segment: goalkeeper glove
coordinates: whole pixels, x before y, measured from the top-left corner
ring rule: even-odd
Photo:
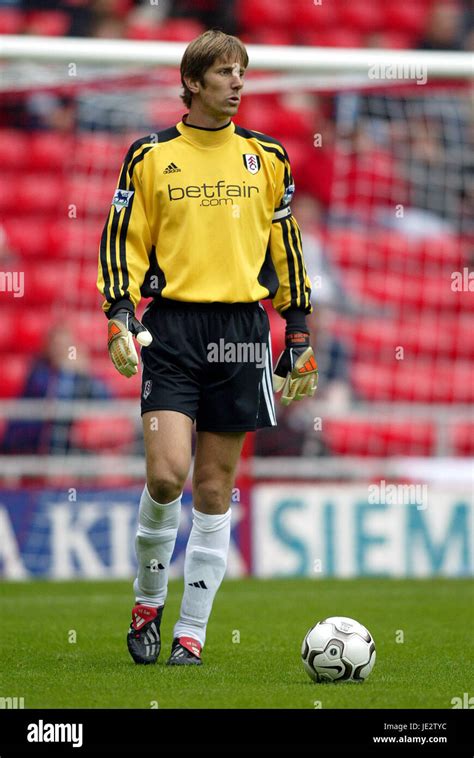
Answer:
[[[309,344],[309,334],[305,332],[286,333],[286,347],[278,359],[273,376],[273,388],[276,393],[282,390],[281,403],[286,406],[294,400],[299,400],[306,396],[313,396],[317,388],[318,376],[318,370],[313,350]]]
[[[127,377],[131,377],[138,372],[138,356],[133,342],[132,335],[134,335],[138,343],[146,347],[152,342],[152,335],[129,310],[124,308],[118,310],[113,317],[108,322],[108,349],[110,357],[116,369],[123,375]]]

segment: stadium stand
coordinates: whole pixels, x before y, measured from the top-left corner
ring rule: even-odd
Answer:
[[[96,375],[106,381],[116,397],[138,397],[139,379],[125,380],[115,372],[104,351],[102,336],[104,324],[95,287],[97,246],[103,222],[116,180],[116,172],[130,140],[101,130],[75,133],[32,129],[14,112],[2,117],[0,132],[0,212],[9,247],[18,255],[25,278],[25,299],[12,298],[3,306],[0,336],[1,398],[19,397],[27,371],[28,355],[41,349],[42,331],[54,313],[68,302],[63,283],[75,281],[76,333],[93,356]],[[471,403],[474,399],[474,334],[470,320],[474,309],[472,292],[453,292],[449,273],[469,265],[472,236],[454,231],[411,239],[395,231],[381,228],[375,231],[336,220],[325,228],[323,239],[327,255],[362,310],[355,318],[336,312],[333,334],[344,341],[354,359],[350,375],[357,397],[369,401],[424,403]],[[242,39],[253,42],[360,47],[375,39],[378,45],[399,48],[417,45],[426,30],[435,0],[413,0],[409,3],[387,0],[376,7],[366,0],[338,4],[322,3],[316,29],[310,4],[301,0],[281,4],[282,12],[276,14],[273,0],[239,0],[234,7]],[[244,101],[237,121],[282,139],[289,152],[298,189],[313,196],[327,212],[338,149],[332,146],[307,156],[316,112],[324,107],[333,118],[333,104],[314,100],[310,110],[272,97]],[[341,455],[432,455],[435,448],[434,423],[413,419],[394,421],[349,419],[328,422],[324,437],[331,453]],[[384,204],[397,183],[400,198],[407,194],[406,175],[401,175],[397,157],[381,146],[373,146],[364,156],[354,151],[345,175],[347,207],[361,203],[360,186],[365,186],[363,213],[371,211],[375,203]],[[132,40],[190,40],[204,28],[199,17],[140,19],[135,2],[116,3],[116,16],[124,21],[124,36]],[[32,33],[61,36],[75,27],[65,10],[34,10],[0,8],[0,34]],[[82,423],[75,426],[75,438],[91,450],[104,451],[116,444],[113,431]],[[473,424],[469,422],[454,425],[450,442],[456,455],[465,456],[473,454]],[[268,307],[272,326],[274,358],[283,345],[283,321]],[[73,148],[76,166],[85,166],[82,173],[67,174],[64,158]],[[386,358],[402,343],[407,357],[395,368]],[[90,181],[87,166],[99,168],[104,161],[100,185]],[[73,205],[76,211],[72,220],[57,212]]]

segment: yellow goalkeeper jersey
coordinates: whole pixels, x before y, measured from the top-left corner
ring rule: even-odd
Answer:
[[[290,208],[294,185],[287,153],[278,141],[261,133],[250,131],[230,123],[220,129],[205,129],[186,124],[185,117],[177,125],[133,143],[126,156],[101,238],[97,286],[105,299],[103,308],[106,312],[118,301],[129,300],[135,308],[142,296],[189,302],[256,302],[269,297],[280,314],[291,307],[310,314],[310,283],[304,264],[300,231]]]

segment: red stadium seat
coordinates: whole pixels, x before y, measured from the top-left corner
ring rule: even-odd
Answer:
[[[16,174],[13,172],[3,172],[0,176],[0,212],[6,214],[14,212],[18,207],[18,185],[15,178]]]
[[[355,29],[348,29],[337,27],[336,28],[317,30],[318,31],[310,30],[301,34],[301,40],[303,44],[314,46],[342,48],[361,48],[364,44],[364,38],[361,32]]]
[[[284,140],[284,145],[290,159],[292,173],[296,184],[297,192],[309,191],[313,188],[311,172],[308,169],[312,164],[308,157],[307,141],[297,140],[287,136]]]
[[[140,397],[141,389],[141,380],[140,373],[129,378],[122,376],[114,367],[108,357],[102,358],[96,357],[94,360],[94,371],[95,375],[103,380],[108,386],[116,398],[131,398],[136,399]]]
[[[382,49],[392,49],[396,50],[411,49],[416,46],[417,36],[405,32],[397,31],[381,31],[366,38],[366,45],[371,48],[374,47]]]
[[[337,25],[337,12],[336,3],[323,1],[319,4],[305,0],[292,0],[290,6],[291,10],[287,23],[288,27],[294,34],[299,35],[306,29],[315,30],[320,30],[329,28]]]
[[[51,311],[46,307],[39,309],[25,309],[19,318],[17,314],[17,320],[15,334],[16,338],[15,345],[16,352],[31,354],[38,353],[43,349],[46,337],[47,331],[52,322]]]
[[[311,115],[306,111],[300,111],[296,109],[291,109],[282,105],[274,112],[274,126],[273,131],[269,134],[276,135],[278,139],[282,139],[286,148],[287,137],[299,141],[306,146],[312,139],[314,130]]]
[[[246,30],[254,30],[255,28],[274,27],[287,27],[291,17],[291,4],[284,2],[275,3],[274,0],[239,0],[237,11],[241,26]]]
[[[62,181],[55,176],[51,176],[43,174],[27,174],[22,177],[18,177],[17,196],[17,201],[20,208],[24,211],[25,215],[32,214],[46,214],[57,215],[62,210],[65,214],[67,211],[67,205],[64,199],[64,189],[62,185]]]
[[[437,274],[421,275],[363,270],[357,272],[353,270],[344,272],[344,282],[347,289],[353,293],[355,297],[384,306],[395,311],[399,309],[403,311],[433,309],[439,312],[441,309],[447,312],[463,312],[468,313],[474,311],[474,299],[469,291],[458,292],[451,290],[451,280],[449,276],[441,276]]]
[[[450,270],[454,267],[462,266],[467,254],[462,239],[454,235],[441,234],[435,237],[412,239],[391,230],[381,230],[372,235],[371,249],[377,253],[372,256],[371,264],[379,267],[394,268],[406,270],[412,269],[418,271],[422,270],[427,273],[438,271],[442,269]]]
[[[379,457],[396,456],[426,456],[433,455],[435,444],[435,431],[433,423],[421,421],[415,422],[409,419],[380,421],[356,419],[352,420],[326,420],[324,426],[323,439],[333,455],[375,456]]]
[[[96,285],[98,268],[97,261],[97,251],[94,251],[93,263],[88,262],[82,266],[76,276],[77,285],[80,296],[77,301],[81,303],[81,308],[95,308],[100,309],[103,300]]]
[[[370,147],[362,152],[353,153],[346,162],[347,167],[343,177],[345,188],[344,204],[363,209],[369,209],[375,206],[392,205],[394,196],[399,203],[406,203],[408,190],[406,183],[403,177],[400,164],[389,150],[375,147]]]
[[[447,267],[459,269],[468,264],[468,251],[467,246],[461,238],[454,235],[440,234],[435,237],[423,238],[415,242],[414,247],[417,257],[425,261],[433,261],[439,263],[444,263]]]
[[[275,110],[274,104],[263,98],[260,103],[255,103],[252,98],[244,99],[239,110],[237,122],[242,127],[258,131],[268,135],[272,135],[273,121]]]
[[[165,21],[158,27],[156,39],[161,40],[189,42],[200,35],[204,30],[203,25],[195,19],[177,18],[172,18]]]
[[[375,257],[371,255],[372,249],[371,238],[366,232],[348,228],[334,228],[328,230],[325,239],[328,255],[333,262],[343,267],[360,267],[364,268],[368,266],[370,261],[370,267],[378,266],[378,261]]]
[[[16,346],[16,329],[18,317],[14,309],[8,310],[4,301],[4,295],[2,292],[2,327],[0,331],[0,356],[6,352],[13,351]]]
[[[108,213],[110,202],[110,197],[109,202],[102,210],[102,218],[98,217],[94,219],[73,218],[69,219],[56,219],[48,224],[50,250],[52,255],[69,258],[83,259],[97,257],[102,230]]]
[[[166,19],[163,23],[138,20],[133,20],[127,25],[125,34],[127,38],[131,39],[149,41],[178,41],[189,42],[198,36],[204,31],[204,27],[197,20],[181,18]]]
[[[23,389],[29,366],[30,360],[22,356],[18,356],[11,354],[3,354],[0,388],[0,398],[13,398],[19,396]]]
[[[62,11],[57,10],[53,11],[42,10],[32,12],[27,15],[26,28],[28,34],[44,36],[67,36],[71,24],[69,15]]]
[[[65,203],[66,207],[74,205],[78,217],[90,217],[96,215],[100,217],[104,222],[109,211],[114,194],[116,183],[108,178],[105,182],[102,179],[94,181],[86,174],[73,176],[66,184],[64,192]]]
[[[403,346],[405,358],[423,357],[433,359],[433,370],[436,370],[436,359],[467,360],[474,361],[474,330],[469,316],[446,316],[435,318],[425,315],[417,318],[402,318],[398,320],[375,318],[354,319],[338,318],[334,325],[334,333],[352,348],[353,353],[370,360],[394,359],[397,346]]]
[[[296,177],[298,190],[305,191],[319,200],[323,205],[328,206],[330,203],[333,195],[334,161],[335,151],[330,148],[315,149],[309,152],[306,145],[301,147],[304,152],[304,161],[303,165],[304,169],[297,179]]]
[[[352,366],[352,381],[357,394],[370,401],[394,401],[436,403],[472,403],[474,399],[474,365],[470,362],[437,361],[434,369],[432,361],[399,361],[393,360],[385,364],[356,361]]]
[[[290,45],[294,44],[295,40],[290,30],[278,28],[269,27],[267,28],[259,28],[245,34],[241,38],[244,44],[286,45]]]
[[[133,422],[129,418],[105,417],[98,419],[82,419],[74,421],[71,431],[71,442],[74,447],[90,452],[106,454],[112,452],[119,452],[124,453],[130,451],[135,439]]]
[[[10,35],[19,34],[23,32],[25,17],[22,11],[12,8],[0,8],[0,34],[5,35]]]
[[[30,139],[28,134],[20,130],[14,129],[0,129],[0,165],[2,168],[2,172],[6,170],[12,170],[17,171],[25,166],[29,162]]]
[[[111,173],[111,167],[118,179],[120,166],[124,159],[132,140],[105,132],[98,132],[94,133],[78,135],[75,139],[74,148],[74,160],[75,164],[80,171],[85,173],[92,168],[97,172],[101,171]]]
[[[97,257],[95,253],[91,262],[86,262],[79,260],[57,260],[50,262],[29,263],[25,270],[25,301],[34,305],[42,305],[49,303],[62,304],[70,307],[100,309],[102,300],[99,292],[96,287],[97,273]]]
[[[419,2],[419,0],[412,0],[409,2],[401,2],[398,0],[387,0],[382,4],[383,10],[383,24],[385,29],[395,31],[421,36],[426,26],[427,20],[427,8],[424,2]]]
[[[73,136],[49,131],[33,133],[29,138],[28,143],[29,169],[35,171],[64,172],[70,160],[72,152],[75,148]]]
[[[444,269],[451,272],[454,268],[458,269],[467,264],[467,249],[461,238],[451,235],[447,235],[413,240],[402,234],[391,230],[383,230],[372,232],[341,228],[330,229],[325,237],[331,259],[339,265],[347,267],[378,269],[392,269],[417,272],[434,272]]]
[[[354,29],[364,33],[376,31],[383,28],[384,21],[380,3],[367,2],[367,0],[352,0],[348,3],[337,3],[338,26],[348,29]]]
[[[269,100],[256,102],[250,98],[243,102],[241,109],[239,109],[238,124],[246,128],[259,131],[274,138],[282,140],[286,149],[287,146],[287,138],[304,141],[305,145],[312,136],[313,131],[310,118],[307,113],[289,109],[279,101],[273,102]]]
[[[135,0],[114,0],[113,5],[113,9],[114,15],[121,18],[127,17],[133,9],[136,4]]]
[[[135,19],[126,24],[125,33],[125,37],[128,39],[142,41],[153,41],[158,39],[159,31],[159,24],[155,22],[136,20]]]
[[[50,243],[49,224],[44,218],[33,215],[26,217],[18,216],[8,218],[3,222],[9,245],[14,251],[24,257],[40,259],[50,255],[51,251]]]
[[[58,265],[57,261],[54,263],[38,263],[30,266],[25,269],[25,298],[29,305],[32,304],[44,305],[50,303],[63,301],[64,302],[70,301],[71,295],[70,289],[77,287],[77,267],[67,264]],[[77,296],[79,302],[79,294]]]
[[[453,446],[454,455],[461,456],[474,456],[474,420],[458,423],[457,423],[452,431],[452,435],[451,442]]]
[[[89,351],[103,356],[105,347],[106,316],[99,307],[92,310],[81,310],[76,313],[74,317],[74,332],[77,337],[79,344],[83,344]]]

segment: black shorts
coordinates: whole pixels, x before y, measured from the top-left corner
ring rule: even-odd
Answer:
[[[265,309],[259,303],[207,304],[158,300],[151,303],[146,309],[142,321],[153,337],[151,345],[141,350],[142,374],[141,412],[172,410],[180,412],[196,420],[196,431],[232,432],[251,431],[276,424],[272,385],[272,364],[269,323]]]

